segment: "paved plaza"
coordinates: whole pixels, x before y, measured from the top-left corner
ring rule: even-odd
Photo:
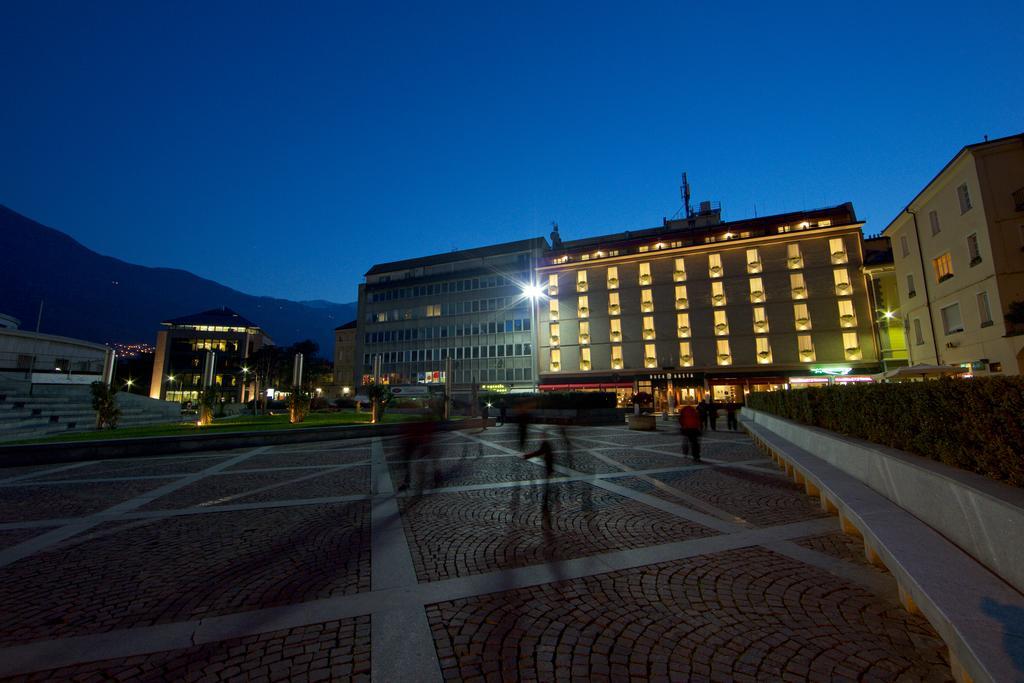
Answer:
[[[839,533],[837,520],[775,469],[742,432],[709,433],[700,465],[681,455],[679,433],[663,424],[661,432],[631,432],[624,427],[534,428],[526,450],[536,449],[542,431],[550,434],[556,468],[550,479],[541,460],[523,460],[515,426],[438,434],[430,450],[410,463],[400,438],[362,439],[166,457],[0,469],[0,679],[187,680],[537,681],[754,680],[950,681],[946,648],[925,620],[900,608],[894,578],[866,562],[860,540]]]

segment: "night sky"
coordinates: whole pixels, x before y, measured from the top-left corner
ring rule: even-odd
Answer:
[[[637,3],[422,3],[419,7],[382,3],[0,2],[0,203],[68,233],[99,252],[141,264],[180,267],[250,293],[345,302],[356,299],[356,284],[372,263],[545,234],[557,220],[566,239],[608,231],[652,227],[679,210],[679,173],[688,171],[695,199],[721,200],[726,219],[853,201],[870,234],[879,231],[964,144],[1024,131],[1024,42],[1019,38],[1020,0],[997,3],[809,3],[802,5],[673,2],[637,9]]]

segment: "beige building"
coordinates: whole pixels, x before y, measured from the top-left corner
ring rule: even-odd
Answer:
[[[335,329],[334,366],[333,390],[337,397],[354,395],[356,386],[355,353],[357,326],[357,322],[354,320]]]
[[[565,242],[555,237],[547,262],[537,269],[538,283],[546,292],[539,304],[538,349],[541,389],[614,390],[623,398],[638,390],[654,394],[657,410],[671,410],[682,400],[695,399],[709,393],[718,401],[740,401],[747,390],[828,382],[830,378],[878,372],[880,365],[863,264],[861,226],[851,205],[722,223],[719,210],[704,202],[700,211],[680,220],[666,221],[662,227]]]
[[[977,375],[1024,373],[1024,327],[1008,323],[1004,317],[1013,302],[1024,302],[1024,134],[965,146],[882,232],[891,239],[901,304],[900,313],[906,332],[911,363],[968,365]]]

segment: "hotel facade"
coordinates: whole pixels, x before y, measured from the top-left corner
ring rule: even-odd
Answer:
[[[861,226],[850,203],[835,207],[722,223],[719,209],[707,202],[685,219],[665,221],[662,227],[564,242],[555,240],[536,276],[545,294],[538,308],[540,390],[614,390],[623,402],[636,391],[653,394],[656,410],[672,410],[681,402],[709,395],[718,401],[742,401],[747,391],[866,379],[865,374],[879,371],[879,352],[863,263]]]

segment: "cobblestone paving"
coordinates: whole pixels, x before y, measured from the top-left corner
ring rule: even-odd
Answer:
[[[398,485],[406,481],[407,475],[413,487],[432,488],[541,479],[545,477],[544,468],[514,455],[478,459],[431,461],[419,461],[406,464],[392,463],[389,467],[393,481]]]
[[[751,548],[517,590],[450,601],[426,608],[445,680],[498,680],[509,674],[528,680],[620,681],[657,680],[777,681],[782,680],[949,680],[949,667],[942,654],[943,648],[923,619],[879,602],[865,590],[812,567],[762,549]]]
[[[735,468],[713,467],[672,473],[654,474],[653,478],[730,514],[742,518],[756,526],[774,526],[827,515],[814,500],[805,495],[802,488],[780,476]],[[680,502],[678,497],[642,478],[615,478],[615,483],[674,502]]]
[[[873,568],[882,572],[888,572],[884,567],[877,567],[868,562],[863,541],[856,537],[837,531],[831,533],[812,536],[794,540],[795,544],[850,562]]]
[[[714,535],[713,530],[581,482],[553,483],[548,485],[551,529],[545,532],[542,510],[545,485],[438,494],[416,499],[404,499],[399,502],[406,534],[410,541],[417,578],[421,581],[431,581],[607,552]]]
[[[155,500],[141,509],[146,510],[160,510],[289,499],[349,495],[366,493],[368,489],[368,467],[358,467],[331,473],[317,474],[316,470],[282,470],[270,472],[228,473],[210,476]],[[274,487],[267,490],[260,490],[266,487]]]
[[[118,629],[286,604],[368,590],[370,575],[368,502],[173,517],[140,524],[111,523],[74,542],[32,556],[3,568],[4,581],[0,583],[0,643],[4,644]]]
[[[15,677],[13,681],[73,680],[85,683],[95,681],[159,681],[300,680],[317,681],[321,680],[366,682],[370,680],[370,616],[310,625],[205,644],[194,647],[72,666]]]
[[[25,485],[0,487],[0,523],[73,517],[96,513],[152,490],[171,480],[167,479],[149,479],[75,484],[27,485],[28,482],[19,482]]]
[[[147,476],[172,476],[201,471],[227,459],[227,456],[201,456],[197,457],[168,459],[155,459],[151,461],[133,459],[103,461],[59,472],[33,477],[31,481],[68,481],[84,479]]]
[[[432,458],[423,463],[442,472],[438,491],[393,495],[385,479],[370,487],[371,474],[401,484],[403,449],[401,439],[350,440],[170,457],[102,461],[58,471],[58,465],[0,470],[0,479],[35,473],[35,477],[0,485],[0,581],[0,672],[36,671],[30,679],[119,680],[537,680],[948,680],[949,669],[934,631],[894,603],[894,580],[882,570],[866,571],[861,543],[834,530],[816,502],[772,468],[744,434],[720,432],[704,438],[704,456],[724,463],[701,468],[677,454],[681,440],[673,428],[647,434],[617,428],[570,428],[568,451],[560,430],[548,429],[560,472],[548,484],[527,483],[544,477],[543,466],[520,459],[519,451],[536,449],[544,433],[537,428],[521,450],[516,425],[479,432],[436,434]],[[707,513],[764,527],[804,521],[794,528],[742,529],[748,535],[764,534],[848,562],[874,591],[880,581],[893,584],[886,596],[703,523]],[[667,469],[655,479],[703,502],[702,512],[629,470]],[[84,518],[33,552],[23,542],[57,529],[58,519]],[[545,583],[569,568],[548,563],[572,559],[575,579]],[[41,653],[26,668],[4,648]],[[663,510],[636,499],[644,492],[676,504]],[[152,502],[145,494],[174,481],[183,486]],[[125,501],[124,516],[86,517]],[[60,638],[84,637],[91,645],[65,648]],[[317,498],[358,495],[355,502],[321,503]],[[203,631],[222,641],[190,646]],[[39,528],[19,528],[18,523],[54,519]],[[238,459],[222,473],[202,470]],[[602,481],[627,487],[616,494],[602,487]]]

